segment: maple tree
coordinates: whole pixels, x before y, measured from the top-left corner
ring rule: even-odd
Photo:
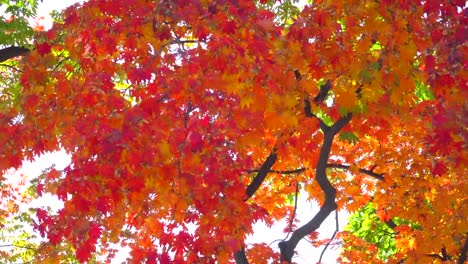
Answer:
[[[21,94],[0,109],[0,169],[17,168],[26,160],[50,151],[63,149],[71,155],[71,164],[63,170],[52,168],[38,179],[37,192],[55,194],[65,205],[56,213],[37,208],[34,228],[50,242],[34,256],[43,261],[60,261],[64,254],[42,254],[55,245],[66,242],[74,248],[77,260],[85,263],[98,248],[109,259],[114,256],[112,244],[130,247],[132,261],[151,263],[266,263],[271,260],[292,263],[297,243],[307,237],[314,238],[324,220],[334,211],[358,212],[346,230],[337,234],[345,249],[339,260],[344,263],[415,262],[446,261],[465,263],[468,248],[466,158],[467,127],[466,86],[466,10],[464,1],[315,1],[300,10],[292,8],[291,1],[163,1],[91,1],[68,8],[53,28],[37,38],[35,47],[21,62]],[[278,243],[279,252],[264,244],[248,245],[244,242],[254,223],[260,221],[270,224],[282,220],[290,222],[287,238]],[[294,223],[295,207],[288,203],[301,190],[320,205],[320,210],[311,220],[298,228]],[[379,240],[386,233],[392,238]],[[316,241],[317,247],[327,241]]]
[[[27,19],[34,16],[37,5],[36,1],[25,2],[20,0],[13,3],[9,1],[3,0],[0,3],[0,9],[2,12],[0,22],[0,104],[1,111],[7,111],[13,101],[17,98],[21,88],[18,81],[20,70],[16,68],[18,64],[17,61],[8,59],[26,54],[29,50],[23,46],[27,46],[27,39],[34,35],[34,29],[28,24]],[[18,186],[13,186],[4,182],[3,172],[0,176],[1,197],[18,196]],[[6,199],[2,199],[0,203],[0,220],[2,220],[15,206]]]
[[[73,249],[69,244],[63,243],[54,247],[41,246],[41,241],[37,233],[31,232],[31,228],[36,210],[32,208],[25,209],[24,204],[31,204],[37,196],[34,183],[31,185],[26,183],[28,176],[21,173],[14,174],[11,170],[5,172],[6,167],[2,167],[0,177],[0,189],[1,193],[0,208],[0,263],[29,263],[35,260],[34,254],[49,255],[48,251],[55,250],[60,251],[62,255],[62,261],[69,263],[78,262],[74,257]],[[38,2],[33,0],[19,0],[15,1],[1,0],[0,5],[1,18],[0,24],[0,112],[6,111],[19,101],[21,90],[20,80],[21,72],[19,58],[29,53],[37,33],[44,29],[40,24],[41,18],[36,17]],[[2,137],[2,142],[6,139]]]

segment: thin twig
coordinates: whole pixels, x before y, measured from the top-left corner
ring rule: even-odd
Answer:
[[[294,205],[294,209],[289,223],[289,226],[287,236],[282,240],[287,240],[292,231],[293,224],[296,214],[297,209],[297,205],[299,189],[299,184],[300,183],[296,182],[295,197]]]
[[[376,165],[374,165],[370,170],[366,169],[359,168],[359,172],[370,176],[378,180],[382,181],[384,180],[383,173],[377,173],[373,171],[376,167]],[[290,170],[270,170],[269,173],[284,174],[284,175],[291,174],[296,174],[301,173],[307,170],[309,168],[303,167],[299,168]],[[345,165],[341,164],[329,163],[328,165],[327,163],[327,168],[331,168],[349,170],[351,166],[352,165]],[[258,172],[260,170],[247,170],[248,173]]]
[[[369,170],[360,168],[359,171],[361,173],[366,174],[372,177],[381,181],[383,181],[384,180],[383,173],[376,173],[372,170],[374,170],[376,166],[375,165]],[[350,165],[346,165],[329,163],[328,165],[327,163],[327,168],[333,168],[344,169],[349,170],[351,166]]]
[[[4,245],[0,245],[0,249],[2,247],[14,247],[26,249],[31,250],[35,250],[37,249],[25,246],[21,246],[13,244],[2,244]]]
[[[335,237],[338,231],[339,231],[339,227],[338,212],[336,209],[335,212],[336,228],[331,238],[325,246],[321,253],[318,263],[321,263],[322,259],[323,256],[328,247],[331,243]]]
[[[13,66],[6,64],[1,63],[0,66],[9,68],[21,73],[23,73],[23,71]]]
[[[55,72],[64,62],[71,59],[71,58],[67,56],[67,57],[64,58],[57,63],[51,71],[51,73]],[[63,53],[63,52],[57,56],[58,57],[62,55]]]
[[[270,170],[269,173],[282,174],[286,175],[287,174],[297,174],[305,171],[308,168],[297,168],[299,169],[287,170],[282,171],[280,170]],[[249,173],[258,172],[258,170],[248,170],[247,172]]]
[[[297,205],[299,189],[299,184],[297,181],[296,183],[295,197],[294,208],[293,213],[289,223],[288,233],[284,239],[277,239],[271,242],[269,245],[270,246],[274,243],[276,242],[283,241],[287,240],[289,236],[292,232],[292,226],[296,215],[297,209]]]

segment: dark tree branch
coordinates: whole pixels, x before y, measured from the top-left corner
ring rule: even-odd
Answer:
[[[245,253],[245,249],[243,248],[235,253],[234,254],[234,259],[236,263],[237,264],[249,264],[248,260]]]
[[[332,141],[333,139],[333,137],[345,126],[349,123],[352,117],[352,115],[353,114],[349,113],[344,117],[342,117],[331,127],[330,128],[332,136]],[[323,131],[324,133],[327,131]]]
[[[446,247],[444,245],[441,249],[440,254],[437,253],[427,254],[426,255],[431,257],[440,259],[442,261],[446,261],[453,260],[453,257],[447,253]],[[465,249],[466,243],[467,242],[465,239],[465,243],[463,248],[461,249],[462,251],[460,254],[460,258],[458,259],[457,263],[465,263],[466,259],[466,247]],[[463,254],[465,254],[464,258],[463,255]],[[464,249],[464,253],[463,251]]]
[[[432,254],[427,254],[425,255],[433,258],[441,259],[439,260],[444,261],[450,260],[444,256],[439,255],[439,254],[434,253]]]
[[[278,245],[280,249],[281,257],[281,261],[285,261],[290,264],[294,254],[294,250],[299,242],[301,240],[306,236],[316,230],[320,226],[330,213],[337,209],[337,205],[335,201],[336,195],[336,190],[329,181],[326,174],[327,164],[334,137],[344,126],[350,122],[352,115],[348,113],[348,115],[339,119],[333,126],[329,127],[327,126],[322,128],[324,135],[323,143],[320,152],[320,154],[316,168],[316,174],[315,179],[325,195],[325,202],[316,215],[307,223],[293,232],[292,236],[289,240],[280,242]]]
[[[385,221],[385,223],[386,225],[393,230],[397,226],[393,220],[391,219],[387,221]]]
[[[325,246],[321,253],[318,263],[321,263],[322,259],[323,256],[325,252],[335,237],[337,233],[339,230],[339,224],[338,215],[338,211],[335,210],[335,221],[336,227],[334,232],[332,236],[328,242]]]
[[[292,231],[293,224],[296,214],[297,209],[297,205],[299,189],[299,184],[300,183],[296,182],[295,195],[294,207],[293,211],[289,224],[289,228],[288,233],[285,239],[282,240],[287,240]]]
[[[315,96],[314,101],[317,104],[323,102],[326,98],[331,87],[331,82],[332,81],[328,80],[327,81],[324,85],[321,85],[319,93]],[[317,118],[318,121],[319,119],[320,128],[323,130],[324,127],[326,127],[325,123],[319,118],[317,117],[312,113],[310,100],[308,98],[304,99],[304,112],[307,118],[308,117],[313,117]],[[298,81],[302,80],[302,76],[298,69],[295,69],[294,72],[295,77],[297,81]]]
[[[301,74],[298,69],[295,69],[294,71],[295,77],[297,81],[301,80],[302,78]]]
[[[243,201],[247,201],[258,189],[265,179],[268,173],[278,157],[276,154],[276,149],[273,149],[273,151],[267,158],[263,164],[257,172],[257,174],[251,183],[247,187],[246,191],[247,197]],[[245,250],[243,247],[242,249],[234,253],[234,261],[238,264],[250,264],[245,254]]]
[[[459,258],[457,262],[457,264],[462,264],[466,263],[467,259],[468,247],[468,233],[466,233],[466,237],[462,249],[461,247],[461,252]]]
[[[304,99],[304,105],[305,103],[304,110],[306,117],[315,117],[315,116],[312,112],[311,108],[311,104],[309,100],[308,99]]]
[[[293,224],[296,214],[297,208],[297,204],[299,189],[299,183],[297,182],[296,181],[295,199],[293,213],[291,218],[289,222],[289,229],[287,234],[285,238],[283,239],[278,239],[273,241],[268,245],[270,246],[274,243],[278,241],[283,241],[287,240],[289,236],[292,232],[292,228]]]
[[[319,95],[318,93],[314,99],[314,101],[317,105],[318,104],[324,101],[328,95],[329,90],[330,92],[331,86],[331,82],[332,81],[328,80],[327,81],[323,86],[322,84],[320,88]]]
[[[443,258],[445,259],[443,260],[451,260],[452,258],[447,252],[445,247],[444,245],[441,249],[441,253]]]
[[[263,182],[271,168],[273,166],[277,159],[277,155],[275,150],[273,150],[273,151],[267,158],[261,167],[258,171],[257,174],[253,180],[249,185],[246,190],[247,197],[246,197],[245,201],[249,199],[258,189]]]
[[[322,120],[313,114],[311,108],[311,104],[309,100],[310,99],[304,99],[304,112],[306,117],[315,117],[319,122],[320,129],[323,131],[324,130],[325,130],[327,126],[326,125]]]
[[[22,70],[18,69],[17,68],[7,64],[1,64],[0,62],[0,67],[4,67],[9,68],[21,73],[23,72]]]
[[[305,167],[291,170],[283,170],[285,171],[279,170],[271,170],[267,173],[282,174],[286,175],[289,174],[297,174],[305,171],[308,168],[303,168]],[[256,169],[258,170],[249,170],[246,172],[250,173],[257,172],[260,170]]]
[[[6,60],[21,56],[22,56],[30,52],[30,50],[26,48],[13,46],[11,47],[0,49],[0,62],[6,61]]]
[[[374,166],[369,170],[368,170],[360,168],[359,171],[361,173],[366,174],[378,180],[383,181],[384,181],[383,173],[376,173],[372,170],[376,167]],[[330,163],[330,164],[327,165],[328,168],[333,168],[344,169],[348,170],[351,166],[350,165],[346,165]]]
[[[319,93],[314,97],[314,101],[317,105],[318,104],[324,101],[326,98],[331,88],[331,80],[327,80],[325,84],[321,85],[320,88]],[[294,72],[295,77],[297,81],[298,81],[302,80],[302,76],[298,69],[295,69]],[[307,101],[306,104],[308,103],[309,105],[309,110],[310,110],[310,102],[309,100],[305,100]],[[310,113],[310,111],[305,111],[307,116],[307,113]]]
[[[359,172],[370,176],[378,180],[383,181],[384,181],[383,173],[377,173],[373,171],[376,167],[376,165],[374,165],[370,170],[361,168],[360,167]],[[267,173],[284,174],[282,175],[294,174],[298,174],[303,172],[307,170],[309,168],[302,167],[300,168],[289,170],[271,170]],[[351,165],[338,164],[334,163],[328,163],[326,168],[332,168],[348,170],[350,169]],[[258,170],[249,170],[246,172],[250,173],[257,172],[260,170],[256,169]]]

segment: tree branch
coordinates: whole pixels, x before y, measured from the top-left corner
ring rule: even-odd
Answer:
[[[445,261],[450,260],[445,257],[435,253],[432,254],[425,254],[428,256],[434,258],[440,259],[441,261]]]
[[[311,104],[309,100],[310,99],[304,99],[304,112],[306,117],[315,117],[319,122],[320,129],[322,130],[322,131],[326,129],[326,127],[327,127],[325,123],[313,113],[312,112],[311,108]]]
[[[299,242],[301,240],[306,236],[317,229],[323,222],[327,218],[330,213],[337,209],[337,205],[335,201],[336,195],[336,189],[332,186],[327,177],[326,172],[327,164],[334,137],[352,118],[352,114],[348,114],[347,116],[340,118],[332,127],[321,127],[324,134],[324,138],[316,168],[316,174],[315,179],[325,195],[325,202],[316,215],[307,223],[293,232],[292,236],[289,240],[280,242],[278,245],[280,249],[281,261],[285,261],[290,264],[294,254],[294,250]]]
[[[269,245],[270,246],[274,243],[278,241],[283,241],[287,240],[289,236],[292,232],[292,228],[294,220],[296,215],[297,209],[297,205],[299,188],[299,184],[297,181],[296,183],[295,198],[294,207],[291,219],[290,218],[288,232],[285,238],[283,239],[277,239],[271,242]]]
[[[317,105],[318,104],[324,101],[328,95],[328,93],[331,88],[331,82],[332,81],[328,80],[327,81],[325,84],[321,85],[319,93],[318,93],[314,99],[314,101]]]
[[[273,149],[273,151],[267,158],[263,164],[257,172],[257,174],[251,183],[247,187],[246,191],[247,197],[243,201],[247,201],[258,189],[265,179],[268,173],[273,165],[276,161],[278,157],[276,154],[276,149]],[[243,248],[235,253],[234,254],[234,259],[236,262],[236,264],[250,264],[245,254],[245,249]]]
[[[290,170],[283,170],[285,171],[279,170],[272,170],[268,171],[268,173],[283,174],[285,175],[290,174],[297,174],[305,171],[308,168],[303,167],[301,168]],[[246,172],[250,173],[257,172],[260,171],[257,169],[255,170],[249,170]]]
[[[321,253],[318,263],[321,263],[322,259],[323,256],[325,252],[329,246],[339,230],[338,212],[338,211],[335,210],[335,219],[336,227],[334,232],[332,236],[328,242],[325,246]]]
[[[273,151],[267,158],[261,167],[258,171],[257,174],[253,180],[246,189],[246,192],[247,196],[244,201],[248,200],[258,189],[266,177],[271,168],[274,164],[276,162],[277,158],[276,150],[274,149]]]
[[[297,205],[299,189],[299,184],[300,183],[296,182],[295,197],[294,203],[294,207],[293,211],[289,224],[289,228],[288,233],[285,239],[282,240],[287,240],[292,231],[293,224],[296,214],[297,209]]]
[[[29,250],[35,250],[33,251],[37,250],[37,249],[30,247],[26,246],[22,246],[13,244],[2,244],[4,245],[0,245],[0,249],[2,247],[12,247],[21,248]]]
[[[366,174],[378,180],[383,181],[384,181],[383,173],[376,173],[373,171],[375,167],[375,166],[369,170],[360,168],[359,171],[361,173]],[[350,170],[348,169],[352,166],[348,165],[346,165],[330,163],[326,165],[329,168],[334,168]]]
[[[392,219],[387,220],[389,221],[385,221],[385,223],[389,228],[393,230],[394,229],[395,229],[397,225],[396,224]]]
[[[468,250],[468,233],[466,233],[466,237],[462,249],[461,247],[461,252],[459,258],[457,262],[457,264],[461,264],[466,263]]]
[[[282,174],[284,175],[293,174],[298,174],[303,172],[307,170],[309,168],[303,167],[299,168],[290,170],[271,170],[267,172],[269,173]],[[383,181],[384,181],[383,173],[377,173],[372,170],[374,170],[376,166],[373,166],[370,170],[361,168],[360,167],[359,172],[370,176],[378,180]],[[334,163],[328,163],[326,168],[334,168],[348,170],[350,169],[351,165],[338,164]],[[257,172],[260,170],[256,169],[258,170],[249,170],[246,172],[250,173]]]
[[[17,68],[7,64],[4,64],[0,63],[0,67],[4,67],[12,69],[16,71],[17,72],[18,72],[22,73],[23,71],[19,69],[17,69]]]
[[[234,254],[234,259],[236,263],[237,264],[249,264],[248,260],[245,253],[245,249],[243,248],[235,253]]]
[[[324,101],[326,98],[330,89],[331,89],[331,82],[332,81],[328,80],[327,81],[324,85],[321,85],[319,93],[314,97],[314,101],[317,105],[318,104]],[[308,98],[304,99],[304,112],[307,118],[308,117],[315,117],[319,122],[320,128],[323,130],[326,126],[326,124],[319,118],[312,113],[310,100]],[[295,77],[297,81],[298,81],[302,80],[302,76],[298,69],[295,69],[294,72]]]
[[[3,62],[9,59],[17,57],[22,56],[30,52],[30,50],[26,48],[13,46],[11,47],[0,49],[0,62]]]

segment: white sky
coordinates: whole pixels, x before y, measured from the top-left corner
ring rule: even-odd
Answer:
[[[82,0],[42,0],[42,4],[39,0],[39,4],[37,12],[38,17],[43,17],[44,21],[43,25],[46,30],[52,27],[52,21],[50,16],[50,12],[53,10],[59,11],[63,10],[67,7],[72,5],[76,3],[83,2]]]
[[[63,152],[58,152],[54,153],[49,153],[37,158],[34,162],[28,162],[18,171],[32,178],[37,177],[44,169],[49,167],[54,163],[58,169],[63,168],[69,164],[70,158]],[[282,231],[286,224],[284,223],[269,228],[260,223],[254,227],[255,234],[247,239],[247,243],[262,242],[269,244],[274,241],[279,239],[283,239],[285,235]],[[73,4],[82,1],[76,0],[45,0],[39,4],[38,17],[44,17],[43,24],[46,29],[50,28],[52,24],[49,14],[51,10],[61,10]],[[292,260],[299,264],[308,264],[317,262],[323,248],[315,248],[303,239],[296,248],[298,255]],[[300,195],[298,205],[297,216],[300,222],[297,226],[300,226],[310,220],[319,209],[316,204],[306,201],[306,195]],[[320,234],[320,238],[330,238],[335,229],[335,225],[334,212],[326,220],[319,229]],[[338,249],[333,249],[333,247],[329,247],[324,256],[322,263],[327,264],[336,263]],[[348,215],[344,213],[340,213],[340,229],[342,230],[346,223]],[[126,257],[124,248],[122,254],[119,254],[113,263],[121,263]],[[50,205],[61,206],[53,199],[49,199],[45,202]],[[278,241],[270,245],[277,250]],[[44,200],[37,203],[44,204]]]

